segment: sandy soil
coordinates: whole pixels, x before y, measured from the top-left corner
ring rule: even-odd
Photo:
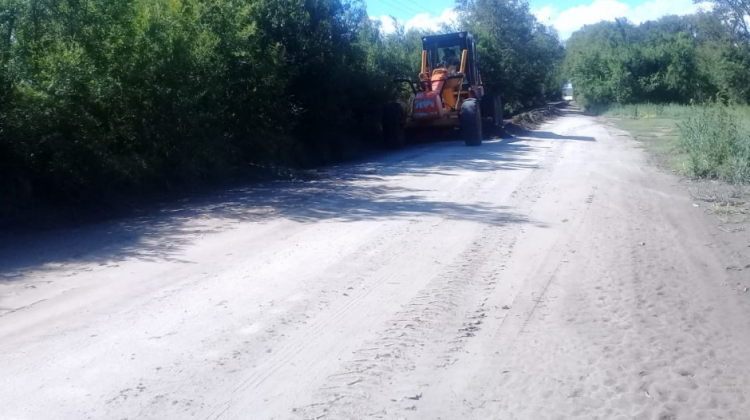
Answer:
[[[524,138],[487,142],[479,149],[448,142],[417,147],[359,164],[331,168],[319,182],[269,184],[184,203],[149,216],[14,239],[0,248],[0,419],[486,419],[521,420],[566,419],[750,419],[750,293],[746,293],[749,242],[746,233],[721,231],[675,177],[648,167],[644,153],[628,135],[571,111]]]

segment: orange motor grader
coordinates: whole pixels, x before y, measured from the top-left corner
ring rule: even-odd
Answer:
[[[395,82],[408,84],[414,94],[412,109],[410,114],[405,113],[402,104],[395,102],[387,104],[384,110],[382,123],[385,144],[390,147],[403,147],[405,133],[417,130],[437,128],[459,128],[466,145],[471,146],[481,145],[483,136],[483,123],[497,125],[502,124],[502,106],[499,95],[495,95],[485,92],[478,69],[475,38],[468,32],[455,33],[422,37],[423,48],[420,73],[417,81],[399,77]]]

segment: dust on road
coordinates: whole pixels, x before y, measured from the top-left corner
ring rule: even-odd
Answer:
[[[240,190],[140,218],[23,238],[2,247],[0,257],[0,419],[491,419],[750,419],[750,336],[748,295],[728,286],[727,258],[745,258],[731,251],[675,177],[650,168],[634,140],[590,117],[568,110],[558,119],[522,137],[488,142],[478,149],[451,142],[418,147],[364,163],[333,168],[318,182],[273,184]]]

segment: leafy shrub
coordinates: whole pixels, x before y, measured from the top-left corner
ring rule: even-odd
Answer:
[[[716,178],[735,183],[743,183],[750,180],[750,128],[740,120],[737,113],[723,106],[695,107],[695,113],[684,122],[679,125],[681,145],[688,154],[689,158],[689,170],[695,177]]]

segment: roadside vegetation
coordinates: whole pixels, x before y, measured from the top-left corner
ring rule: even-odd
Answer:
[[[723,105],[632,104],[630,105],[614,105],[606,107],[592,107],[589,111],[606,117],[620,128],[630,132],[648,148],[662,157],[668,168],[684,175],[700,178],[716,179],[736,184],[750,183],[750,111],[750,107],[742,105],[727,106]]]
[[[383,34],[377,22],[368,17],[364,2],[341,0],[0,0],[0,212],[23,214],[31,206],[42,201],[53,204],[97,202],[115,196],[167,190],[246,176],[278,167],[309,167],[343,159],[378,145],[382,105],[406,92],[391,80],[397,76],[416,76],[420,58],[422,32],[399,29],[393,34]],[[555,31],[537,22],[526,2],[511,0],[471,0],[459,4],[463,21],[445,31],[468,29],[479,34],[483,77],[488,86],[501,90],[509,110],[538,103],[558,94],[563,48]]]
[[[750,184],[750,106],[713,104],[695,105],[677,105],[631,104],[606,107],[594,107],[590,112],[607,117],[620,128],[632,133],[637,139],[643,141],[649,149],[663,157],[669,168],[688,176],[699,178],[716,179],[735,184]]]
[[[619,127],[631,132],[651,149],[665,157],[668,166],[691,177],[716,179],[736,184],[750,183],[750,52],[750,35],[747,24],[750,19],[750,2],[743,0],[737,1],[717,0],[709,3],[711,10],[687,16],[668,16],[656,21],[635,25],[625,20],[590,25],[573,34],[567,44],[564,66],[566,75],[573,83],[576,100],[589,112],[610,117]]]

